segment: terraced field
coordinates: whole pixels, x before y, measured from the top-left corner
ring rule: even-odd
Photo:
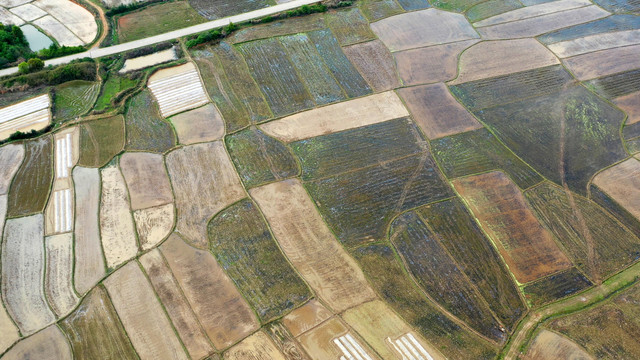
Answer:
[[[371,359],[634,359],[639,357],[640,189],[640,11],[633,0],[355,0],[312,5],[196,35],[95,60],[98,76],[87,81],[63,67],[1,79],[0,95],[0,359]],[[96,3],[118,27],[105,35],[104,42],[124,41],[289,1],[283,0],[136,2],[127,0]],[[58,43],[90,43],[94,36],[81,16],[56,10],[65,0],[7,0],[0,5],[0,20],[36,24],[60,37]]]

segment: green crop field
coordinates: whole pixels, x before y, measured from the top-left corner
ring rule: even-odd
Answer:
[[[145,151],[162,153],[172,148],[176,145],[176,136],[172,126],[165,120],[161,116],[156,102],[148,91],[144,91],[134,96],[129,102],[125,117],[126,131],[126,141],[125,150],[132,150]]]
[[[100,88],[100,84],[98,83],[83,81],[72,81],[56,87],[55,92],[55,115],[56,119],[64,121],[78,116],[83,115],[92,109],[97,98]]]

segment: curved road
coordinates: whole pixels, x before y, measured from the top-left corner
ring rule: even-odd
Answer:
[[[162,42],[195,34],[209,30],[223,27],[232,22],[239,23],[276,14],[285,11],[297,8],[301,6],[320,2],[322,0],[292,0],[292,1],[245,13],[192,26],[139,40],[120,44],[103,48],[91,49],[85,52],[58,58],[52,59],[45,61],[45,66],[65,64],[73,60],[87,57],[94,58],[98,58],[112,55],[155,44]],[[18,67],[16,67],[0,70],[0,77],[13,74],[18,72]]]

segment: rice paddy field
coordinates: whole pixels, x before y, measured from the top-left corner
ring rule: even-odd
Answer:
[[[0,91],[0,359],[294,359],[400,359],[634,359],[640,357],[640,199],[640,10],[636,0],[354,0],[309,7],[230,26],[219,32],[192,36],[96,60],[96,78],[33,86],[37,74],[25,74]],[[216,19],[289,2],[281,0],[149,1],[97,1],[113,26],[104,43],[127,42]],[[90,44],[95,36],[83,18],[58,11],[64,0],[7,0],[0,5],[0,19],[36,25],[58,40]]]

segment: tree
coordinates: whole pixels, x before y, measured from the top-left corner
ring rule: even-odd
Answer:
[[[30,58],[27,63],[29,68],[29,71],[32,72],[43,69],[44,67],[44,61],[38,58]]]

